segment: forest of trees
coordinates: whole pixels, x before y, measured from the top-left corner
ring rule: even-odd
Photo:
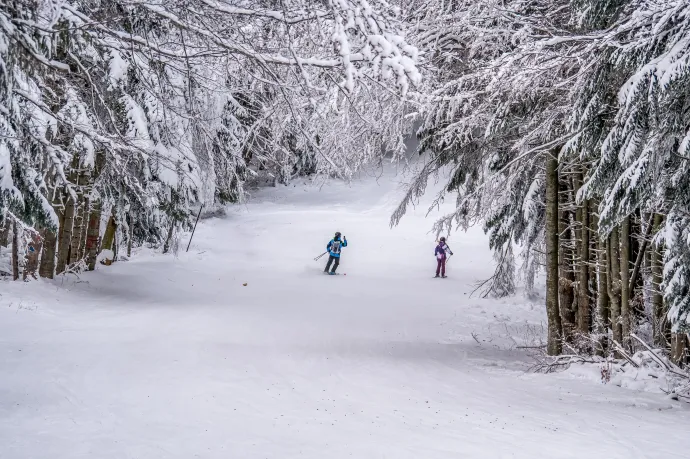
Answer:
[[[12,248],[13,277],[37,275],[49,278],[61,273],[93,270],[98,259],[110,263],[135,245],[146,243],[169,251],[178,231],[189,227],[199,208],[243,200],[246,182],[285,183],[298,174],[320,173],[347,178],[362,164],[379,156],[381,151],[403,153],[403,134],[411,131],[412,120],[401,116],[402,97],[421,77],[415,65],[417,50],[403,40],[397,9],[381,1],[340,0],[333,2],[310,1],[122,0],[9,0],[0,9],[0,246]]]
[[[12,259],[10,275],[47,277],[94,268],[99,259],[107,264],[144,243],[169,250],[176,233],[190,227],[199,208],[242,201],[250,183],[284,183],[303,174],[322,174],[348,179],[361,167],[384,157],[404,159],[404,139],[416,124],[423,164],[391,223],[397,223],[434,177],[450,178],[439,199],[457,198],[457,210],[436,223],[438,232],[480,223],[488,232],[496,263],[495,275],[480,286],[483,295],[508,296],[522,283],[528,295],[537,294],[539,274],[544,274],[549,354],[574,353],[625,356],[644,343],[666,350],[676,364],[686,364],[690,312],[690,4],[685,0],[154,0],[9,0],[0,7],[0,249]]]
[[[430,154],[392,220],[397,223],[409,203],[424,192],[429,176],[451,169],[450,179],[439,200],[451,193],[457,198],[457,210],[437,223],[437,231],[480,223],[489,235],[497,266],[494,276],[479,287],[485,295],[505,296],[515,293],[518,280],[523,280],[528,294],[534,292],[536,273],[545,273],[545,299],[548,322],[547,354],[591,354],[624,356],[646,343],[667,351],[675,363],[682,364],[687,358],[690,298],[690,4],[685,0],[555,0],[547,1],[501,0],[448,2],[437,0],[411,29],[410,40],[422,49],[431,46],[432,80],[425,79],[428,90],[414,100],[419,104],[421,150]]]

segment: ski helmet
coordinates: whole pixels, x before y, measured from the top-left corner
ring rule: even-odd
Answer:
[[[445,242],[446,240],[446,238],[445,237],[441,237],[440,240],[440,242]]]
[[[336,238],[341,236],[341,233],[340,232],[336,232],[335,235]]]

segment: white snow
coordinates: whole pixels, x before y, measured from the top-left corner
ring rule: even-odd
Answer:
[[[125,61],[119,51],[115,49],[110,49],[110,58],[108,67],[109,71],[109,75],[110,89],[114,89],[116,87],[124,80],[127,75],[127,72],[129,68],[129,62]]]
[[[29,283],[4,282],[0,291],[0,458],[18,459],[47,457],[52,459],[195,458],[453,458],[687,458],[690,414],[686,405],[655,394],[637,392],[595,382],[572,371],[552,376],[525,373],[529,360],[515,345],[534,338],[544,317],[543,306],[520,298],[497,301],[470,297],[473,282],[492,273],[491,256],[481,230],[452,234],[448,242],[455,254],[448,262],[449,280],[431,279],[435,265],[431,220],[422,218],[427,208],[419,208],[392,231],[387,221],[400,196],[392,178],[364,179],[351,188],[334,182],[319,190],[298,185],[259,192],[250,205],[233,209],[227,217],[200,223],[188,254],[181,251],[178,258],[142,250],[129,262],[119,262],[81,277]],[[314,262],[335,230],[348,238],[338,277],[323,276],[324,259]]]
[[[12,170],[10,159],[10,152],[7,146],[4,142],[0,142],[0,192],[10,191],[14,189],[14,186],[11,174]]]

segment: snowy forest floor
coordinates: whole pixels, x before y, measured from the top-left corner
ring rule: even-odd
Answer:
[[[528,343],[543,332],[544,309],[540,300],[532,304],[520,296],[502,301],[470,296],[476,282],[492,274],[492,259],[481,229],[453,233],[448,241],[455,254],[449,261],[448,279],[434,279],[434,235],[428,233],[432,220],[424,218],[426,205],[410,212],[399,227],[389,229],[389,217],[401,195],[398,179],[389,174],[381,178],[363,177],[350,186],[332,181],[320,189],[297,184],[258,192],[249,205],[231,208],[227,216],[201,222],[188,254],[184,237],[178,258],[141,249],[132,259],[74,278],[0,285],[0,457],[9,459],[238,458],[559,458],[682,458],[690,448],[690,409],[659,394],[637,392],[593,381],[586,371],[544,375],[525,372],[531,361],[515,344]],[[335,230],[343,232],[349,242],[337,277],[322,275],[325,259],[313,262]]]

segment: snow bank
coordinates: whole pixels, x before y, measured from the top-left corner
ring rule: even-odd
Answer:
[[[599,363],[572,364],[564,373],[580,379],[584,379],[599,383],[609,384],[630,390],[670,395],[690,402],[690,374],[680,371],[676,372],[667,370],[667,366],[673,368],[673,364],[666,358],[657,353],[654,357],[650,351],[639,351],[634,354],[631,359],[634,364],[625,360],[619,361],[603,360]],[[660,361],[664,362],[665,366],[660,365]]]

